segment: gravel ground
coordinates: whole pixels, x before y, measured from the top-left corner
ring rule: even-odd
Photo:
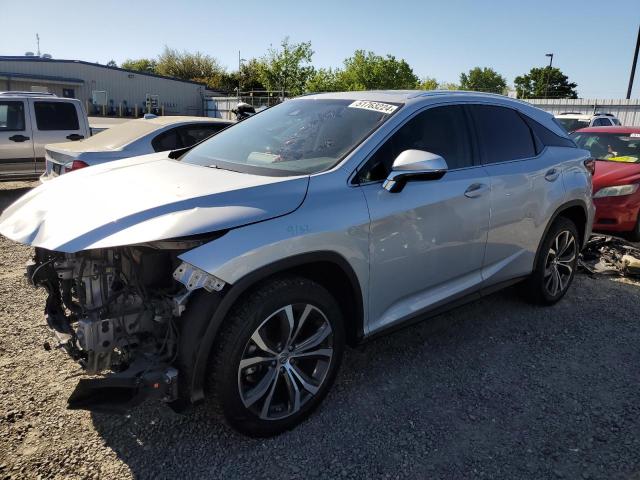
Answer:
[[[50,337],[42,321],[43,293],[27,287],[21,273],[31,250],[0,237],[0,478],[387,478],[640,479],[640,286],[634,283],[579,275],[565,299],[553,308],[534,307],[522,302],[512,288],[346,353],[337,384],[317,413],[297,429],[274,439],[256,440],[241,437],[216,421],[208,420],[197,410],[188,416],[178,415],[160,405],[145,405],[126,416],[112,416],[65,410],[66,399],[76,383],[79,370],[60,350],[44,351],[41,343]],[[0,210],[29,185],[0,185]]]

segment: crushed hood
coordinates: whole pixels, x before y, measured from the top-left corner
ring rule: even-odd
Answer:
[[[0,233],[8,238],[28,245],[59,251],[68,252],[133,244],[211,232],[240,226],[284,215],[297,209],[303,201],[307,191],[308,177],[268,177],[199,166],[168,159],[166,152],[117,161],[73,172],[41,185],[24,195],[5,210],[0,217]]]

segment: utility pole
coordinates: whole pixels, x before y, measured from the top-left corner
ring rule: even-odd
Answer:
[[[40,47],[39,35],[40,34],[36,33],[37,47],[37,56],[39,57],[41,56]]]
[[[634,81],[636,67],[640,48],[640,27],[639,25],[637,39],[634,56],[631,70],[629,83],[626,98],[629,99],[631,98],[632,89]]]
[[[549,81],[551,73],[552,63],[554,54],[552,53],[548,53],[544,55],[547,57],[550,57],[550,62],[548,68],[546,79],[545,95],[545,99],[548,98],[548,93]]]

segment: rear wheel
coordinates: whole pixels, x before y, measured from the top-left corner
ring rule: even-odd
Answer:
[[[345,339],[340,309],[328,291],[315,282],[299,277],[283,277],[264,284],[241,298],[226,320],[214,349],[208,388],[214,408],[221,408],[226,421],[235,429],[252,436],[270,436],[292,428],[305,419],[319,404],[327,393],[335,377],[341,360]]]
[[[557,302],[565,295],[574,278],[577,265],[579,249],[579,236],[575,224],[567,218],[558,217],[549,230],[541,246],[535,268],[527,284],[527,292],[531,300],[537,303],[549,305]]]

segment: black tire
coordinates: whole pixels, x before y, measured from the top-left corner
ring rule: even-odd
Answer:
[[[558,217],[549,229],[540,246],[534,270],[525,285],[527,295],[534,304],[551,305],[559,301],[566,293],[572,282],[575,275],[580,247],[580,238],[575,224],[570,220],[564,217]],[[555,254],[557,239],[560,243],[560,250],[562,250],[562,243],[565,235],[569,237],[572,245],[573,256],[566,250],[560,255],[561,261]],[[559,272],[560,280],[556,280],[555,271]],[[554,285],[559,288],[554,289]]]
[[[640,242],[640,214],[639,214],[634,230],[630,231],[628,235],[628,239],[633,242]]]
[[[224,321],[215,343],[210,361],[206,389],[206,406],[216,412],[221,412],[228,425],[244,434],[255,437],[269,437],[293,428],[307,418],[326,396],[335,378],[341,362],[345,341],[343,318],[337,302],[324,287],[306,278],[294,276],[283,276],[270,279],[241,296]],[[317,358],[307,357],[293,349],[308,342],[315,334],[317,338],[327,335],[322,344],[308,349],[314,352],[333,352],[328,361],[323,355]],[[273,339],[288,331],[292,347],[281,347]],[[242,369],[239,362],[251,362],[259,357],[271,359]],[[254,394],[266,382],[270,385],[265,396]],[[289,327],[289,312],[299,320],[295,328]],[[279,355],[275,357],[258,347],[259,343]],[[305,316],[301,311],[308,308],[310,313]],[[244,404],[260,397],[249,406]],[[303,387],[303,380],[307,382],[308,390]],[[316,383],[313,375],[321,377]],[[286,408],[283,414],[278,408]],[[268,397],[270,403],[265,409]],[[317,391],[309,393],[317,387]]]

